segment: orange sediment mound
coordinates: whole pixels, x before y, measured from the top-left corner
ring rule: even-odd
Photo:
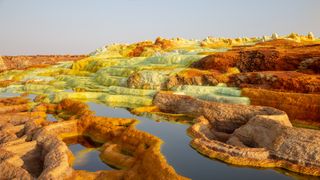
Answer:
[[[308,124],[312,124],[320,127],[320,94],[305,94],[301,93],[283,92],[261,89],[247,88],[243,88],[242,91],[242,95],[250,98],[252,105],[258,105],[274,107],[281,110],[285,111],[288,115],[291,121],[293,122],[301,120]]]
[[[237,51],[229,50],[231,51],[223,52],[215,53],[215,54],[207,56],[196,62],[191,65],[191,67],[204,70],[217,70],[222,72],[226,72],[228,68],[235,67],[237,62],[239,58],[239,54]]]

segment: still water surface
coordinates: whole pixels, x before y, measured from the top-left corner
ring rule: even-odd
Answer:
[[[106,164],[102,162],[99,156],[100,154],[99,148],[101,144],[98,145],[91,141],[87,138],[80,136],[78,137],[73,137],[64,139],[65,143],[67,144],[69,148],[72,152],[75,158],[73,162],[73,168],[77,170],[85,170],[93,172],[100,170],[111,170],[113,169]]]
[[[179,174],[197,180],[225,180],[244,179],[249,180],[257,179],[262,180],[279,179],[283,180],[292,178],[274,170],[270,169],[259,169],[240,167],[231,166],[222,162],[210,159],[203,156],[189,146],[191,138],[186,135],[186,130],[190,125],[173,123],[165,121],[158,122],[154,120],[145,117],[135,116],[125,109],[108,107],[102,104],[100,104],[89,102],[88,104],[91,110],[95,111],[97,116],[102,116],[122,118],[132,118],[137,119],[141,122],[137,125],[137,129],[147,132],[161,138],[164,142],[161,150],[170,165],[172,165]]]

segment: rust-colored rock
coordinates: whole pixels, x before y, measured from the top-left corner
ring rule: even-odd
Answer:
[[[12,80],[2,80],[4,81],[0,81],[0,88],[6,87],[14,83],[16,81]]]
[[[191,65],[192,68],[195,68],[205,70],[217,70],[222,72],[226,72],[228,68],[234,67],[236,66],[236,62],[240,59],[240,56],[238,51],[231,50],[226,52],[221,52],[217,53],[207,56],[196,62]]]
[[[274,89],[282,91],[286,91],[304,93],[320,93],[320,75],[313,75],[301,73],[293,71],[263,71],[261,72],[254,72],[234,74],[229,76],[229,80],[228,84],[231,86],[235,86],[243,88],[245,87],[249,87],[269,89]]]
[[[174,42],[171,40],[166,39],[158,37],[155,41],[156,42],[149,41],[145,41],[131,45],[135,47],[128,53],[128,57],[137,57],[144,56],[146,52],[150,51],[152,48],[152,52],[153,51],[159,50],[158,51],[166,50],[174,46]]]
[[[247,88],[243,88],[242,91],[242,95],[250,98],[251,104],[254,105],[268,106],[276,108],[285,111],[288,115],[291,121],[295,122],[299,120],[303,120],[309,124],[313,124],[319,126],[320,126],[320,94],[305,94],[301,93],[283,92],[261,89]]]
[[[0,61],[0,71],[16,69],[24,69],[32,67],[44,67],[49,65],[53,65],[59,62],[64,61],[76,61],[82,59],[86,57],[86,55],[37,55],[33,56],[1,56]]]
[[[223,53],[218,53],[210,55],[204,58],[197,62],[193,63],[192,67],[206,70],[211,69],[219,70],[224,71],[228,68],[232,67],[236,67],[242,72],[267,71],[289,71],[300,70],[300,71],[316,73],[319,72],[319,68],[315,65],[319,63],[320,51],[320,43],[298,43],[293,41],[287,40],[281,39],[283,40],[274,40],[262,43],[259,43],[253,46],[249,47],[238,47],[234,48],[230,51]]]
[[[311,58],[320,57],[320,44],[316,44],[312,45],[302,45],[294,47],[284,47],[280,45],[273,48],[267,48],[259,47],[255,50],[245,50],[240,53],[240,58],[238,62],[237,60],[236,67],[242,72],[265,71],[287,71],[298,70],[302,64],[306,61]]]

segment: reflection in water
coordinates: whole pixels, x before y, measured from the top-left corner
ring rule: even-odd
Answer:
[[[0,97],[2,98],[11,97],[16,97],[21,95],[18,93],[0,93]]]
[[[57,122],[57,120],[54,115],[50,114],[47,114],[47,115],[46,119],[51,122]]]
[[[203,156],[189,146],[191,138],[186,135],[186,130],[190,125],[173,123],[165,121],[154,121],[149,119],[149,118],[132,115],[129,111],[121,108],[116,108],[106,107],[106,105],[89,102],[88,104],[91,110],[95,111],[97,116],[102,116],[124,118],[134,118],[139,120],[141,122],[137,125],[137,129],[150,133],[162,139],[164,143],[161,150],[170,165],[172,165],[179,174],[194,179],[206,180],[217,179],[229,180],[240,179],[257,179],[261,180],[278,179],[293,179],[272,169],[259,169],[231,166],[222,162],[210,159]],[[155,116],[147,116],[153,118]]]
[[[93,172],[95,171],[102,170],[111,170],[113,169],[106,164],[102,162],[99,156],[100,154],[100,150],[99,152],[98,147],[102,145],[92,142],[89,138],[85,138],[81,136],[77,137],[67,138],[64,141],[72,152],[75,158],[73,164],[73,168],[77,170],[85,170]]]
[[[17,97],[22,95],[19,93],[0,93],[0,97],[2,98],[13,97]],[[31,100],[32,102],[37,95],[33,94],[26,94],[25,98],[26,96],[29,100],[30,98],[30,102]]]
[[[28,94],[27,96],[32,102],[34,100],[37,95],[33,94]]]

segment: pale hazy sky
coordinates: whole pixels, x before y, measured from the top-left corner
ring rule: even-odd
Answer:
[[[154,39],[158,36],[170,38],[178,37],[202,39],[208,36],[219,36],[228,37],[269,35],[273,32],[283,35],[293,31],[305,34],[311,30],[316,36],[320,36],[320,0],[157,0],[39,0],[0,0],[0,55],[43,54],[71,54],[88,53],[101,46],[116,42],[134,42],[149,39]]]

